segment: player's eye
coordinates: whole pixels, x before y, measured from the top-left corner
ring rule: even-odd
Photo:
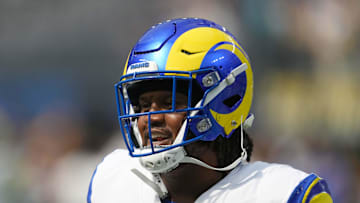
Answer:
[[[187,96],[181,95],[182,94],[177,94],[176,101],[176,109],[182,109],[187,108]]]
[[[172,99],[171,98],[167,98],[166,100],[165,98],[164,104],[163,102],[164,108],[169,109],[173,108],[172,107]]]
[[[183,101],[177,100],[176,103],[176,109],[183,109],[187,107],[187,104]]]
[[[140,102],[139,109],[140,112],[145,112],[149,111],[151,107],[151,103],[150,102],[146,102],[142,101],[144,102]]]

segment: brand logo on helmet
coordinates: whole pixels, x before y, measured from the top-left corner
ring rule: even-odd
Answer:
[[[144,72],[157,71],[158,69],[157,64],[155,62],[151,61],[145,61],[147,62],[143,62],[135,63],[130,65],[127,70],[127,74],[133,73],[136,72]]]
[[[129,68],[131,69],[144,68],[150,67],[149,66],[149,62],[143,62],[141,63],[132,64]]]

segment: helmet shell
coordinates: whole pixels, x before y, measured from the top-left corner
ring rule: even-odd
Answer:
[[[189,129],[197,136],[201,136],[201,140],[208,141],[214,140],[220,135],[226,137],[231,136],[235,130],[244,122],[249,115],[253,96],[253,75],[251,66],[247,54],[232,34],[225,28],[211,21],[197,18],[184,18],[180,19],[167,20],[152,27],[141,37],[129,54],[124,69],[124,75],[133,73],[133,69],[143,63],[151,62],[151,71],[158,71],[159,76],[169,75],[168,71],[174,71],[195,72],[191,76],[199,85],[204,93],[203,100],[218,85],[232,74],[235,69],[244,64],[248,67],[242,72],[234,78],[234,81],[223,89],[208,103],[203,108],[198,114],[209,119],[212,127],[204,132],[200,132],[198,124],[202,119],[192,119],[189,123]],[[203,81],[206,74],[199,71],[211,68],[217,73],[218,81],[214,86],[206,86]],[[148,71],[145,67],[144,71]]]

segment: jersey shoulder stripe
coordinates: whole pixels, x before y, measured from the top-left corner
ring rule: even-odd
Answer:
[[[316,175],[315,174],[311,174],[301,181],[292,193],[288,201],[288,203],[332,203],[333,201],[331,197],[331,194],[327,184],[325,180],[320,178]]]

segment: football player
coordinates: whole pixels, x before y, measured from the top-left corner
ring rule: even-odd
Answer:
[[[125,65],[123,75],[115,86],[120,128],[128,150],[116,150],[104,158],[103,162],[98,165],[91,180],[88,196],[88,203],[143,202],[175,202],[179,203],[198,202],[319,202],[324,203],[333,202],[326,181],[314,174],[309,174],[286,165],[261,162],[250,162],[253,145],[252,141],[246,131],[252,124],[254,117],[250,112],[253,95],[253,73],[249,58],[237,40],[227,29],[209,20],[194,18],[184,18],[165,21],[150,28],[139,40],[130,52]]]

